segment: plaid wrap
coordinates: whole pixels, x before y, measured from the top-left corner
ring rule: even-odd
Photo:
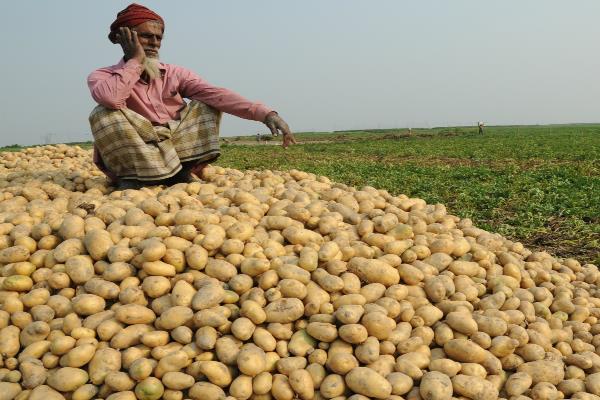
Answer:
[[[153,126],[150,121],[134,111],[127,109],[114,110],[101,106],[96,106],[90,115],[89,119],[96,149],[103,162],[112,173],[121,179],[135,179],[145,181],[166,179],[181,171],[181,162],[194,161],[202,162],[213,159],[220,154],[218,137],[221,113],[201,102],[192,101],[180,112],[180,119],[167,122],[168,127],[162,126]]]

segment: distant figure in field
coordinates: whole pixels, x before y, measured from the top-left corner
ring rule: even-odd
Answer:
[[[408,135],[408,136],[412,136],[412,128],[408,128],[408,133],[407,131]]]
[[[261,137],[260,133],[257,133],[256,136],[256,140],[259,144],[260,142]]]
[[[484,122],[481,122],[481,120],[478,124],[478,130],[479,134],[483,134],[484,132]]]
[[[99,104],[92,112],[89,118],[94,140],[94,162],[120,189],[137,188],[150,184],[170,184],[193,181],[192,173],[201,178],[203,168],[220,155],[219,134],[221,111],[242,118],[262,122],[267,125],[273,135],[283,134],[283,147],[297,143],[288,125],[274,110],[260,103],[251,101],[230,90],[212,85],[190,70],[176,65],[159,62],[159,54],[165,26],[162,18],[150,9],[134,3],[118,13],[116,19],[110,26],[109,41],[122,47],[123,53],[121,60],[115,65],[98,69],[90,74],[87,81],[93,99]],[[194,41],[194,45],[189,45],[189,52],[198,52],[194,49],[202,43]],[[183,98],[191,100],[188,105]]]

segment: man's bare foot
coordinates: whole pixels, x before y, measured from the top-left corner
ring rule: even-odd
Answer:
[[[208,162],[204,162],[206,163],[201,163],[197,164],[193,167],[192,167],[190,172],[198,178],[202,180],[204,179],[203,173],[205,168],[210,165]]]

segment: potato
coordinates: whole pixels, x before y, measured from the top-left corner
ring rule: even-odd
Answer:
[[[128,304],[117,307],[115,312],[115,316],[116,320],[125,324],[131,325],[136,324],[149,324],[153,322],[156,317],[154,312],[148,308],[143,306],[139,304]]]
[[[342,339],[347,342],[353,344],[358,344],[362,343],[367,339],[368,335],[367,329],[363,325],[357,324],[347,324],[339,328],[339,334]]]
[[[305,370],[296,370],[291,373],[289,377],[289,383],[294,391],[301,399],[306,400],[312,399],[314,396],[314,384],[310,373]]]
[[[16,398],[18,394],[22,392],[22,389],[20,385],[16,383],[4,382],[0,382],[0,390],[1,396],[5,399],[11,399]]]
[[[532,382],[534,385],[540,382],[548,382],[557,385],[564,379],[564,370],[562,362],[541,360],[539,361],[534,361],[521,364],[517,369],[517,372],[522,372],[527,374],[532,377]]]
[[[371,369],[363,367],[356,367],[349,372],[345,377],[346,384],[353,392],[372,398],[384,399],[391,395],[392,391],[392,385],[384,378]]]
[[[396,327],[395,321],[383,313],[381,312],[373,312],[364,315],[361,320],[362,325],[365,327],[369,335],[369,336],[373,336],[380,340],[384,340],[388,338],[391,334],[392,330]]]
[[[253,389],[252,384],[252,378],[248,376],[244,375],[240,375],[234,379],[229,388],[230,395],[237,399],[248,399],[252,394]]]
[[[297,369],[304,369],[307,363],[306,359],[302,357],[284,357],[277,361],[277,370],[278,372],[287,376],[293,371]]]
[[[251,257],[246,257],[242,262],[240,266],[241,272],[248,275],[253,277],[261,274],[265,272],[270,269],[270,264],[268,260],[264,259]]]
[[[226,396],[224,391],[218,386],[208,382],[196,382],[189,390],[189,395],[192,400],[211,400],[215,399],[224,400]]]
[[[106,376],[113,371],[119,371],[121,367],[121,355],[117,350],[109,348],[97,350],[94,355],[89,364],[88,371],[90,380],[95,386],[103,383]]]
[[[326,363],[327,367],[333,372],[341,375],[345,375],[354,368],[358,367],[358,362],[355,357],[351,354],[344,353],[336,353],[330,356]]]
[[[73,348],[60,358],[60,365],[64,367],[74,367],[78,368],[83,366],[87,364],[92,359],[94,355],[97,347],[93,344],[83,344]]]
[[[232,379],[231,374],[229,370],[226,365],[220,362],[214,361],[204,361],[200,363],[199,371],[212,383],[218,386],[222,387],[226,387],[231,383]]]
[[[392,387],[392,395],[402,395],[408,393],[413,386],[413,382],[411,378],[403,373],[397,372],[392,372],[385,377],[390,383]]]
[[[448,376],[438,371],[426,372],[421,379],[419,390],[421,397],[428,399],[452,399],[453,389],[452,382]]]
[[[518,396],[522,394],[529,389],[532,383],[532,377],[526,373],[521,372],[517,372],[509,376],[506,382],[505,387],[506,392],[511,396]]]
[[[93,294],[82,294],[77,296],[72,299],[73,310],[80,315],[87,316],[98,313],[104,310],[106,304],[105,300],[101,297]]]
[[[343,377],[339,375],[335,374],[331,374],[326,376],[321,383],[319,389],[322,396],[328,399],[334,398],[340,396],[345,392],[346,388],[346,384]]]
[[[143,334],[150,331],[152,329],[148,326],[143,324],[137,324],[135,325],[131,325],[124,328],[119,331],[111,338],[110,343],[110,347],[117,349],[121,349],[130,347],[139,344],[141,340]]]
[[[299,330],[292,335],[290,340],[288,344],[288,350],[293,354],[297,356],[305,356],[316,348],[317,342],[312,336],[308,334],[306,330]]]
[[[1,285],[2,290],[19,292],[27,291],[31,289],[33,285],[33,281],[29,276],[21,275],[13,275],[6,278],[2,281],[2,287]]]
[[[129,374],[133,379],[137,381],[141,381],[145,379],[150,376],[154,369],[157,364],[156,361],[145,358],[139,358],[133,361],[129,367]],[[163,377],[163,382],[165,376],[171,372],[167,372]]]
[[[18,352],[20,348],[20,340],[19,342],[20,329],[13,325],[10,325],[0,330],[0,354],[2,354],[6,357],[14,357]]]
[[[88,253],[93,260],[97,261],[106,258],[109,250],[114,244],[109,233],[107,231],[100,229],[93,229],[86,232],[83,240],[83,244]]]
[[[168,330],[173,329],[190,321],[193,317],[193,312],[190,308],[182,306],[175,306],[170,308],[169,308],[160,315],[156,322],[156,325],[162,328]]]
[[[273,378],[271,374],[265,371],[259,374],[253,378],[252,383],[252,392],[258,395],[262,395],[266,394],[271,391]]]
[[[184,390],[190,388],[195,382],[193,377],[187,374],[180,372],[167,372],[162,376],[162,381],[167,388],[175,390]]]
[[[447,314],[445,322],[454,330],[467,335],[472,335],[478,331],[478,326],[476,321],[472,318],[470,314],[455,311]]]
[[[220,304],[225,299],[225,292],[223,288],[216,279],[208,279],[200,281],[196,286],[198,290],[192,299],[192,308],[196,311],[214,307]]]
[[[384,262],[376,260],[371,260],[360,257],[354,257],[349,262],[347,267],[349,271],[357,275],[360,279],[369,283],[381,283],[387,287],[399,283],[400,277],[398,271]]]
[[[244,374],[253,377],[265,371],[266,367],[266,356],[265,351],[253,344],[247,344],[242,347],[237,356],[237,365],[240,371]]]
[[[335,315],[337,320],[344,324],[357,324],[360,320],[364,312],[364,308],[360,305],[355,305],[350,304],[346,305],[342,305],[335,311]]]
[[[29,249],[25,246],[17,245],[0,250],[0,263],[6,264],[19,262],[23,261],[27,261],[30,255]]]
[[[364,364],[369,364],[376,361],[379,357],[380,353],[379,354],[380,349],[379,342],[376,337],[371,336],[364,342],[356,347],[355,353],[357,358]]]
[[[481,363],[485,360],[487,356],[484,349],[483,349],[475,343],[464,339],[452,339],[444,344],[444,351],[450,358],[456,361],[462,362]]]
[[[143,269],[146,274],[152,276],[157,276],[172,277],[176,275],[176,270],[174,266],[166,263],[162,261],[153,261],[151,262],[144,262],[142,266]]]
[[[112,282],[105,280],[97,278],[93,278],[84,283],[84,287],[88,293],[93,294],[108,300],[117,298],[119,294],[120,290],[119,286]]]
[[[201,270],[205,268],[208,261],[208,253],[206,249],[201,246],[197,245],[193,245],[185,249],[186,265],[190,268],[194,270]]]
[[[50,387],[46,385],[40,385],[32,390],[29,394],[28,399],[35,400],[60,400],[65,398],[61,394]]]
[[[63,392],[73,391],[85,384],[88,380],[88,376],[87,372],[81,369],[69,367],[63,367],[65,368],[60,368],[50,373],[47,379],[47,384],[54,389]]]
[[[24,388],[28,389],[32,389],[44,383],[47,378],[47,372],[41,360],[27,359],[19,364],[19,368],[20,374],[21,372],[22,381],[21,383]]]
[[[161,381],[154,377],[149,377],[138,383],[135,387],[135,394],[137,399],[142,400],[156,400],[161,398],[164,392],[164,387]]]
[[[451,379],[454,391],[456,393],[469,398],[474,399],[490,400],[498,398],[498,390],[494,387],[492,383],[484,379],[477,377],[458,374]]]
[[[149,276],[145,277],[142,283],[142,289],[147,296],[153,298],[157,298],[167,294],[171,291],[171,284],[168,278],[161,276]]]
[[[304,312],[304,307],[301,300],[294,298],[283,298],[270,303],[269,303],[265,309],[267,322],[284,323],[293,322],[302,316]]]
[[[306,329],[307,333],[314,338],[322,342],[332,342],[337,338],[338,334],[336,327],[332,324],[319,322],[312,322],[308,324]]]

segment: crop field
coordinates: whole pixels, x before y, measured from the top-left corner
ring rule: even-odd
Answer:
[[[422,198],[429,203],[442,203],[455,215],[470,218],[480,227],[520,241],[533,249],[542,249],[561,257],[575,257],[583,261],[600,263],[600,125],[572,125],[568,126],[529,126],[487,127],[482,136],[473,128],[413,129],[412,136],[408,136],[406,130],[376,130],[327,133],[303,133],[296,135],[302,145],[283,150],[280,146],[258,145],[249,137],[230,138],[223,147],[219,165],[243,169],[297,169],[328,176],[333,180],[358,187],[367,185],[388,190],[392,193]]]

